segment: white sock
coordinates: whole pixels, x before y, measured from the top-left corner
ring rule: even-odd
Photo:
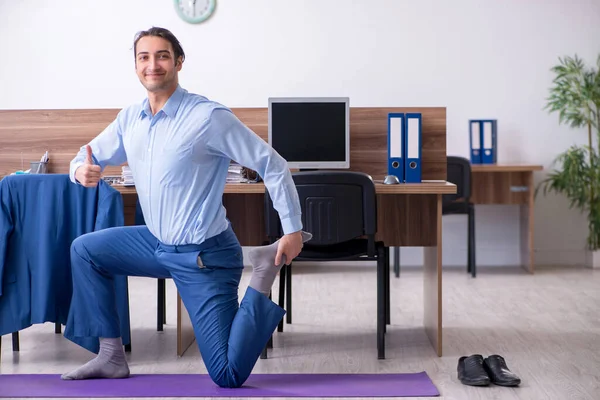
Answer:
[[[126,361],[121,338],[100,338],[100,348],[97,357],[75,370],[61,376],[62,380],[76,380],[94,378],[124,378],[128,377],[130,373],[128,365]]]
[[[271,288],[278,273],[283,265],[288,264],[285,255],[283,257],[279,265],[275,265],[275,258],[278,250],[279,240],[275,242],[269,245],[253,248],[249,253],[249,258],[253,267],[253,271],[249,285],[251,287],[267,296],[269,295]],[[303,244],[312,238],[312,234],[302,231],[302,238]]]

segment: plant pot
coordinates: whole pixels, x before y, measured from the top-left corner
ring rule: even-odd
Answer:
[[[587,267],[595,269],[600,269],[600,250],[596,250],[594,251],[588,251],[588,257]]]

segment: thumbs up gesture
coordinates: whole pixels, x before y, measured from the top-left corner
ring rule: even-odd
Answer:
[[[101,176],[101,167],[93,163],[92,154],[92,150],[90,146],[86,144],[86,151],[87,153],[85,163],[78,167],[75,173],[75,177],[80,184],[86,187],[93,187],[97,186]]]

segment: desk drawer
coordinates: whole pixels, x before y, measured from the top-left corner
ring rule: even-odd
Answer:
[[[533,189],[531,180],[532,176],[532,172],[472,172],[472,201],[476,204],[528,204],[530,195]]]

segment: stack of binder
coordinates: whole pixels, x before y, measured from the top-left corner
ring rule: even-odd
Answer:
[[[497,163],[497,120],[489,119],[491,120],[469,120],[470,148],[470,159],[472,164],[493,164]]]
[[[422,179],[421,169],[422,141],[422,113],[388,113],[388,175],[395,175],[401,183],[420,183]]]

